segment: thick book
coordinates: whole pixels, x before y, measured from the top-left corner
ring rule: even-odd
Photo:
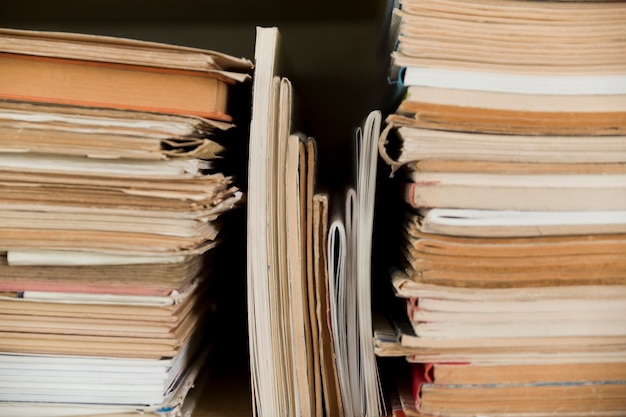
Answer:
[[[228,121],[232,120],[228,107],[229,86],[248,79],[252,66],[250,61],[218,53],[198,49],[93,35],[67,34],[5,29],[0,32],[1,45],[0,50],[0,98],[110,108],[129,109],[178,114],[190,114]],[[185,55],[190,55],[189,63],[185,63]]]
[[[626,246],[625,236],[621,234],[593,235],[577,236],[573,235],[518,238],[480,238],[449,236],[421,233],[410,225],[404,232],[401,249],[406,264],[411,266],[413,279],[422,283],[473,288],[501,288],[588,285],[624,285],[626,281],[622,277],[626,267],[622,259]]]
[[[422,366],[426,382],[438,384],[521,384],[558,383],[594,381],[622,380],[626,370],[626,363],[622,362],[599,361],[591,362],[519,364],[512,363],[508,364],[482,363],[429,363],[417,366]]]

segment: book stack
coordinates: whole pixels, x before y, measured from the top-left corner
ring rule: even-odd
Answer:
[[[280,54],[281,36],[277,27],[257,27],[250,144],[248,210],[248,326],[250,338],[250,362],[254,410],[258,416],[380,416],[383,409],[372,339],[370,277],[370,266],[377,151],[382,115],[378,110],[370,112],[361,127],[355,129],[354,156],[349,156],[355,184],[348,185],[345,195],[340,190],[323,188],[317,181],[317,141],[299,132],[294,90]]]
[[[229,217],[244,200],[235,164],[238,145],[245,150],[248,140],[233,122],[249,104],[229,101],[250,77],[252,62],[213,51],[93,35],[24,31],[0,29],[0,165],[2,198],[0,204],[0,374],[0,414],[4,416],[191,415],[202,380],[202,368],[210,354],[217,301],[212,291],[226,256],[243,259],[243,254],[219,252],[229,237]]]
[[[394,292],[404,304],[404,312],[389,325],[376,328],[377,351],[380,356],[406,356],[411,364],[407,395],[399,395],[405,414],[448,416],[544,416],[623,415],[626,411],[626,233],[626,42],[626,2],[541,2],[522,0],[403,0],[395,12],[397,44],[392,55],[394,71],[406,92],[388,119],[378,152],[391,167],[404,202],[398,268],[391,273]]]
[[[322,414],[321,376],[319,364],[316,312],[309,307],[315,304],[313,281],[313,202],[316,150],[315,140],[297,132],[292,111],[293,94],[291,81],[284,75],[280,63],[280,33],[277,27],[257,27],[255,45],[255,75],[252,91],[252,110],[250,134],[249,184],[247,224],[248,228],[247,277],[248,324],[253,407],[255,416],[288,415],[314,416]],[[314,250],[319,250],[319,242]]]

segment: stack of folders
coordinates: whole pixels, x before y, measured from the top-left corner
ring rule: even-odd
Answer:
[[[220,262],[212,255],[226,236],[228,212],[241,205],[243,194],[229,160],[239,138],[232,114],[238,103],[228,101],[235,88],[244,88],[252,70],[250,61],[211,51],[147,42],[90,35],[0,30],[0,255],[0,416],[162,415],[188,416],[195,405],[192,387],[201,385],[201,369],[211,351],[207,330],[215,306],[211,299],[211,284]]]
[[[389,163],[404,201],[398,267],[391,272],[394,292],[404,304],[404,313],[385,327],[384,320],[376,333],[377,351],[380,356],[406,356],[410,363],[409,382],[402,380],[400,398],[406,415],[469,416],[613,416],[626,414],[626,120],[626,2],[540,2],[528,0],[403,0],[395,12],[397,44],[392,55],[393,69],[406,92],[386,126],[379,143],[379,153]]]

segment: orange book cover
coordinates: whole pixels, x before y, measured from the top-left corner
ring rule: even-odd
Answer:
[[[138,110],[151,112],[194,115],[216,120],[231,121],[231,116],[227,114],[229,85],[235,82],[215,72],[208,72],[78,60],[5,53],[0,53],[0,98],[74,105],[93,107]]]

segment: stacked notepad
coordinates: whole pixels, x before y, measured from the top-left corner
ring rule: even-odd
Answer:
[[[224,256],[213,256],[227,229],[226,213],[241,205],[243,194],[228,159],[238,152],[231,141],[242,139],[231,115],[238,103],[228,102],[229,91],[248,78],[251,66],[248,61],[209,51],[121,39],[82,35],[2,30],[0,34],[0,56],[8,63],[2,70],[8,82],[0,88],[0,277],[0,374],[0,412],[3,416],[24,415],[68,416],[137,413],[156,413],[160,415],[189,415],[194,405],[190,389],[201,382],[200,371],[210,351],[210,319],[215,306],[211,299],[211,282]],[[210,98],[200,112],[167,94],[194,84]],[[40,89],[20,84],[22,62],[40,76],[32,82],[41,84]],[[145,78],[153,90],[129,87]],[[126,74],[133,74],[128,90],[120,91]],[[92,73],[80,75],[83,68]]]
[[[620,415],[626,412],[626,154],[626,3],[463,0],[404,0],[395,15],[399,22],[398,42],[392,56],[396,71],[406,91],[379,144],[380,155],[391,165],[407,208],[402,223],[400,267],[391,275],[396,295],[404,300],[408,321],[391,332],[378,331],[378,350],[381,355],[403,355],[416,365],[411,368],[413,403],[408,407],[426,415],[451,416],[527,416]]]

